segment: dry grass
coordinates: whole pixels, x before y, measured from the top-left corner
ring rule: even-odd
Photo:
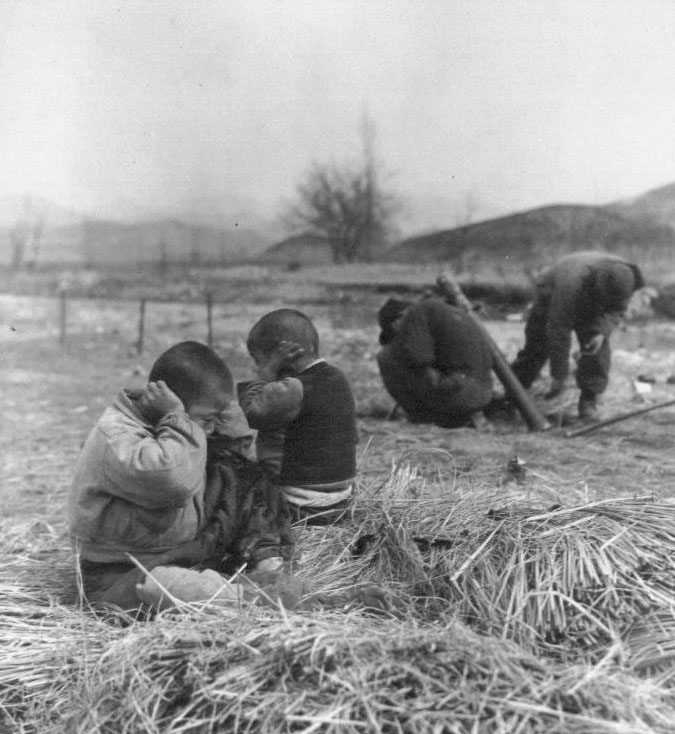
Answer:
[[[670,608],[675,599],[675,505],[644,499],[609,500],[568,507],[556,505],[546,511],[540,500],[484,491],[477,496],[417,499],[407,508],[388,509],[380,516],[370,513],[372,577],[404,582],[408,594],[421,596],[425,618],[431,619],[449,603],[460,618],[484,634],[514,640],[533,652],[570,659],[597,659],[634,624],[654,610]]]
[[[0,575],[1,714],[7,731],[50,732],[316,732],[477,732],[670,733],[675,715],[672,656],[673,595],[670,583],[675,536],[675,507],[644,500],[616,500],[539,512],[546,495],[514,489],[499,494],[426,480],[408,465],[365,487],[350,522],[340,527],[301,530],[297,575],[310,585],[310,593],[296,610],[256,605],[229,610],[188,607],[159,614],[153,622],[136,622],[120,614],[97,615],[74,602],[73,560],[51,527],[28,525],[10,532]],[[636,623],[647,608],[652,610],[651,622]],[[658,619],[662,631],[660,641],[651,632]]]
[[[345,306],[304,308],[317,319],[325,355],[350,376],[361,411],[359,458],[363,488],[353,519],[345,527],[302,532],[297,575],[312,589],[295,609],[246,605],[238,614],[186,608],[141,624],[114,612],[100,617],[77,605],[73,563],[65,545],[63,509],[73,461],[88,430],[119,387],[140,380],[157,352],[180,338],[204,338],[203,314],[199,309],[166,305],[149,310],[146,353],[139,357],[133,352],[134,310],[82,302],[82,328],[62,350],[52,332],[42,337],[55,316],[3,300],[1,305],[19,330],[17,340],[3,343],[4,425],[0,445],[5,457],[0,488],[6,520],[0,529],[0,732],[43,733],[226,731],[277,732],[522,732],[670,732],[675,718],[673,644],[675,629],[672,596],[673,494],[672,411],[655,413],[570,441],[558,433],[530,434],[521,423],[498,425],[493,433],[483,434],[377,419],[391,405],[377,376],[375,314]],[[666,398],[665,376],[673,369],[671,327],[658,325],[617,333],[613,378],[604,408],[612,413],[633,406],[632,379],[657,367],[654,401]],[[267,306],[217,308],[217,344],[240,380],[251,374],[244,343],[247,327]],[[522,335],[522,323],[489,325],[507,356],[512,356]],[[515,454],[527,462],[524,477],[514,477],[506,468]]]

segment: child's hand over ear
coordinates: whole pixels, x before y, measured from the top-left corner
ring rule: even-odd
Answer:
[[[148,382],[141,400],[141,405],[145,413],[158,419],[169,413],[176,412],[184,412],[185,408],[180,398],[168,387],[164,381]]]
[[[293,364],[295,360],[305,354],[304,348],[296,342],[282,341],[269,357],[267,362],[258,366],[258,374],[261,380],[272,381],[278,379],[283,371],[293,372]]]

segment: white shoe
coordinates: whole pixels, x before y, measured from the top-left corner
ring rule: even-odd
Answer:
[[[210,569],[200,572],[195,570],[172,566],[158,566],[151,570],[146,576],[143,582],[136,585],[136,592],[139,600],[148,603],[161,610],[175,606],[174,601],[204,603],[208,601],[209,605],[231,607],[237,605],[242,596],[241,587],[235,583],[231,583],[224,577]]]
[[[282,557],[271,557],[261,560],[255,567],[255,571],[271,572],[275,572],[281,570],[284,562]]]

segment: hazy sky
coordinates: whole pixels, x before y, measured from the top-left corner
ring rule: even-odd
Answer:
[[[194,198],[259,202],[261,215],[274,216],[312,161],[340,161],[359,153],[359,120],[366,111],[377,127],[377,152],[395,190],[409,202],[414,226],[452,225],[470,201],[475,218],[556,202],[603,203],[675,181],[675,2],[654,0],[229,0],[201,1],[5,0],[0,5],[0,197],[28,192],[83,210],[109,215],[124,204],[167,209]]]

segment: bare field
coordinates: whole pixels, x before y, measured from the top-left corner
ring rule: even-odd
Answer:
[[[670,733],[675,707],[670,649],[673,628],[671,571],[650,572],[643,554],[670,563],[675,540],[670,502],[675,498],[674,409],[666,408],[573,439],[561,429],[532,434],[520,419],[495,423],[491,431],[449,430],[384,418],[394,405],[381,385],[377,369],[377,299],[301,307],[316,320],[325,356],[344,370],[353,384],[359,416],[359,467],[364,519],[319,533],[300,531],[298,577],[334,600],[333,607],[293,612],[253,605],[245,611],[187,609],[162,614],[151,624],[98,616],[73,604],[74,564],[67,543],[64,506],[75,459],[89,430],[120,387],[141,385],[154,358],[175,340],[207,338],[204,304],[148,303],[144,353],[136,352],[138,302],[69,300],[67,343],[59,344],[58,300],[4,295],[0,298],[2,405],[0,491],[4,514],[0,552],[0,655],[0,731],[26,734],[184,732],[245,731],[342,734],[362,732],[520,734]],[[627,326],[615,335],[614,371],[603,409],[611,415],[675,397],[666,379],[675,372],[675,325],[663,321]],[[615,530],[592,541],[586,521],[603,533],[601,520],[589,514],[556,526],[497,522],[490,507],[564,508],[601,500],[647,496],[661,503],[614,505]],[[214,343],[240,381],[252,375],[244,341],[251,324],[275,303],[219,303],[214,310]],[[575,560],[616,547],[625,554],[610,589],[578,582],[591,601],[558,602],[556,583],[578,572]],[[520,618],[527,601],[543,614],[570,615],[559,627],[566,642],[551,649],[541,629]],[[495,321],[486,325],[509,359],[521,343],[523,322]],[[515,611],[489,603],[478,616],[466,612],[473,594],[502,588],[513,598],[523,593]],[[375,582],[384,612],[343,605],[341,596]],[[458,538],[458,548],[421,553],[410,534]],[[632,635],[646,588],[657,628]],[[374,533],[380,543],[362,559],[347,552],[365,533]],[[534,565],[537,577],[559,579],[523,592],[519,574]],[[515,454],[526,463],[526,475],[517,481],[506,467]],[[629,540],[645,523],[632,515],[647,512],[644,548]],[[650,393],[640,394],[634,385],[639,374],[656,380]],[[570,551],[564,558],[546,555],[550,538]],[[547,409],[573,409],[577,391]],[[631,602],[618,606],[606,600],[617,589]],[[649,677],[653,659],[663,666],[663,677]],[[451,583],[475,560],[461,585]],[[488,546],[499,529],[508,536]],[[519,533],[534,528],[526,542]]]
[[[3,295],[0,299],[2,368],[4,400],[1,444],[3,459],[1,485],[5,514],[33,516],[61,525],[63,503],[75,457],[91,426],[120,387],[140,385],[153,359],[174,341],[206,338],[205,310],[202,304],[151,303],[147,310],[144,354],[136,354],[138,303],[78,300],[69,301],[67,342],[63,347],[58,340],[57,300]],[[382,420],[393,404],[382,387],[375,362],[377,347],[376,302],[304,308],[317,321],[324,355],[344,370],[352,382],[360,415],[360,471],[365,478],[388,472],[394,463],[408,462],[419,466],[422,473],[442,471],[450,482],[459,474],[479,477],[482,482],[499,486],[507,460],[516,453],[528,464],[530,484],[544,484],[554,495],[590,498],[651,493],[658,497],[675,496],[675,459],[672,454],[675,411],[667,408],[611,426],[584,437],[568,439],[560,428],[546,433],[529,433],[521,421],[496,423],[493,433],[453,430]],[[618,413],[675,397],[675,386],[666,384],[667,377],[675,372],[675,325],[662,321],[628,326],[615,334],[613,379],[602,406],[606,414]],[[231,367],[237,380],[249,379],[252,367],[244,347],[247,331],[269,304],[218,304],[214,310],[214,339],[216,347]],[[486,324],[507,357],[512,357],[521,342],[523,324],[501,321]],[[641,374],[657,380],[649,394],[637,394],[633,382]],[[566,403],[572,408],[577,391],[571,390]]]

